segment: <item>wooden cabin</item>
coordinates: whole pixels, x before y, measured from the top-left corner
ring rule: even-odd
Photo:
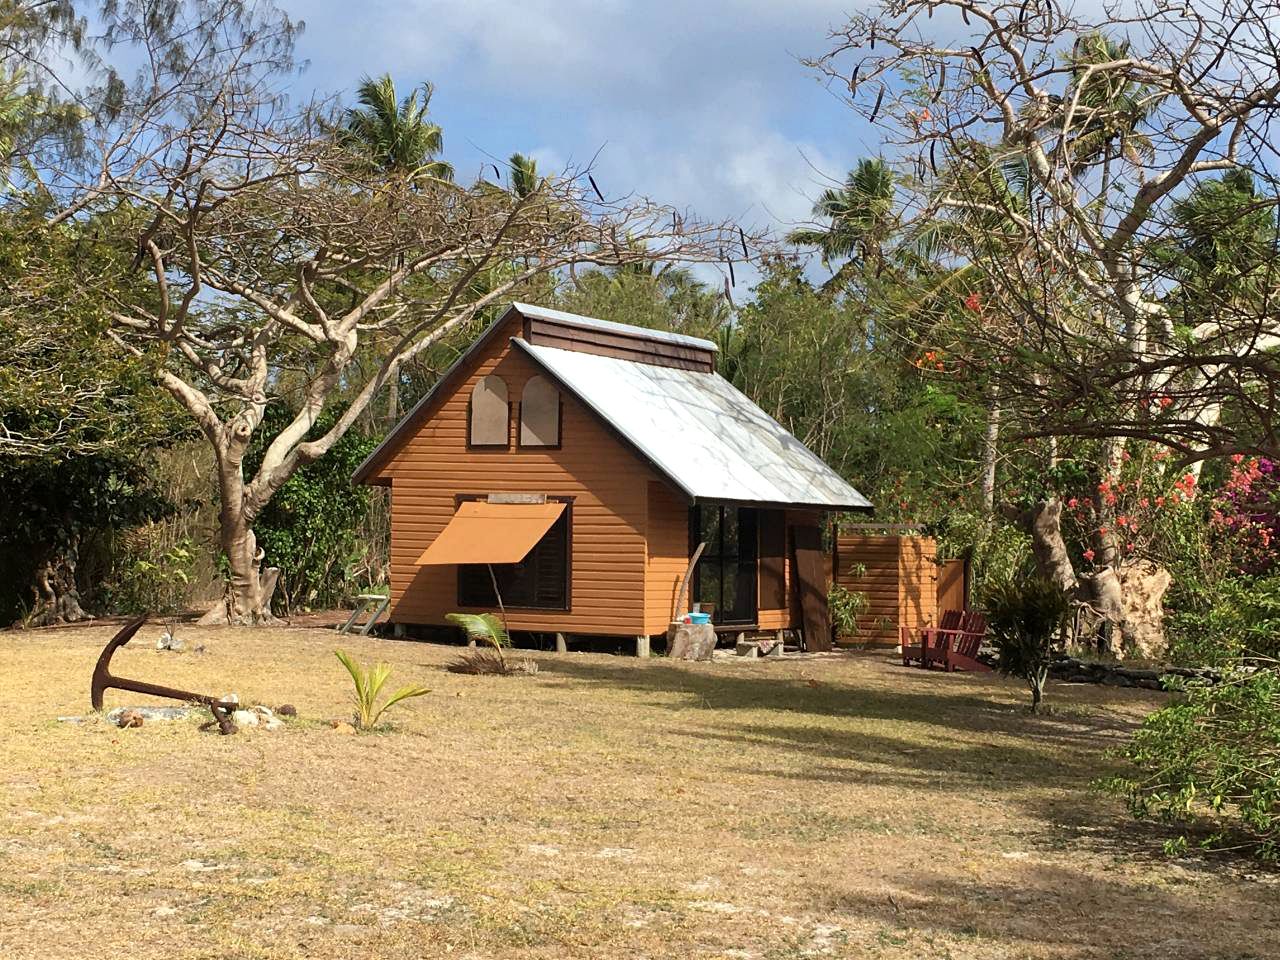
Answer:
[[[800,630],[808,618],[809,647],[830,648],[821,529],[828,511],[870,510],[869,501],[715,371],[717,346],[703,339],[634,327],[516,303],[491,325],[355,472],[354,481],[391,487],[391,624],[445,626],[447,613],[497,610],[496,584],[512,631],[644,638],[665,633],[694,549],[707,544],[693,573],[690,602],[700,602],[720,630],[739,632]]]

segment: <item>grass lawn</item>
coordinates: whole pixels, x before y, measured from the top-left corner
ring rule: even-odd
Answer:
[[[1129,822],[1118,802],[1090,791],[1090,780],[1109,769],[1103,755],[1161,695],[1129,690],[1051,686],[1049,717],[1029,717],[1020,686],[998,679],[907,670],[880,653],[823,660],[689,664],[585,654],[541,655],[538,676],[507,678],[456,676],[440,669],[457,649],[389,640],[341,638],[358,659],[388,659],[396,683],[422,682],[434,691],[392,712],[393,732],[359,736],[334,732],[327,721],[347,715],[348,679],[332,654],[338,638],[322,630],[178,630],[205,653],[155,652],[160,625],[148,625],[112,664],[116,673],[300,710],[285,730],[218,737],[186,721],[127,730],[56,722],[57,715],[86,713],[91,667],[112,626],[0,634],[0,956],[6,960],[498,957],[534,958],[1063,957],[1275,957],[1280,951],[1280,887],[1276,874],[1221,857],[1171,863],[1160,856],[1161,831]],[[107,707],[144,700],[113,690]]]

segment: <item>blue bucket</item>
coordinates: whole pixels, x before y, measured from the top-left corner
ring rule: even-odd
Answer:
[[[692,612],[687,615],[691,624],[709,624],[711,621],[711,615],[707,613],[697,612]]]

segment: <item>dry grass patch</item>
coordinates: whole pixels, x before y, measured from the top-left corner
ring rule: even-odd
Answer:
[[[391,732],[343,737],[328,722],[348,716],[349,679],[332,656],[337,637],[323,630],[181,630],[204,654],[148,650],[161,628],[155,624],[116,656],[114,672],[271,705],[292,702],[300,713],[282,732],[219,737],[186,722],[131,730],[56,722],[57,715],[85,712],[92,664],[111,627],[0,634],[0,957],[15,960],[439,957],[585,958],[1016,957],[1262,957],[1274,954],[1280,886],[1228,860],[1171,863],[1158,858],[1159,834],[1129,825],[1118,805],[1087,788],[1106,767],[1101,757],[1157,699],[1109,689],[1050,687],[1051,715],[1028,717],[1019,685],[994,679],[905,670],[877,653],[811,661],[692,664],[580,654],[535,656],[540,672],[516,679],[448,673],[456,648],[342,637],[342,646],[363,661],[387,660],[397,683],[421,683],[433,692],[395,708]],[[107,706],[137,701],[113,690]]]

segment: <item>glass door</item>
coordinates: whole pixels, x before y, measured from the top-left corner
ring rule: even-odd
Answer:
[[[711,612],[713,621],[718,625],[751,625],[757,621],[757,515],[754,509],[729,506],[701,506],[693,508],[691,519],[692,549],[705,541],[706,546],[695,572],[693,600],[702,604],[702,610]]]

